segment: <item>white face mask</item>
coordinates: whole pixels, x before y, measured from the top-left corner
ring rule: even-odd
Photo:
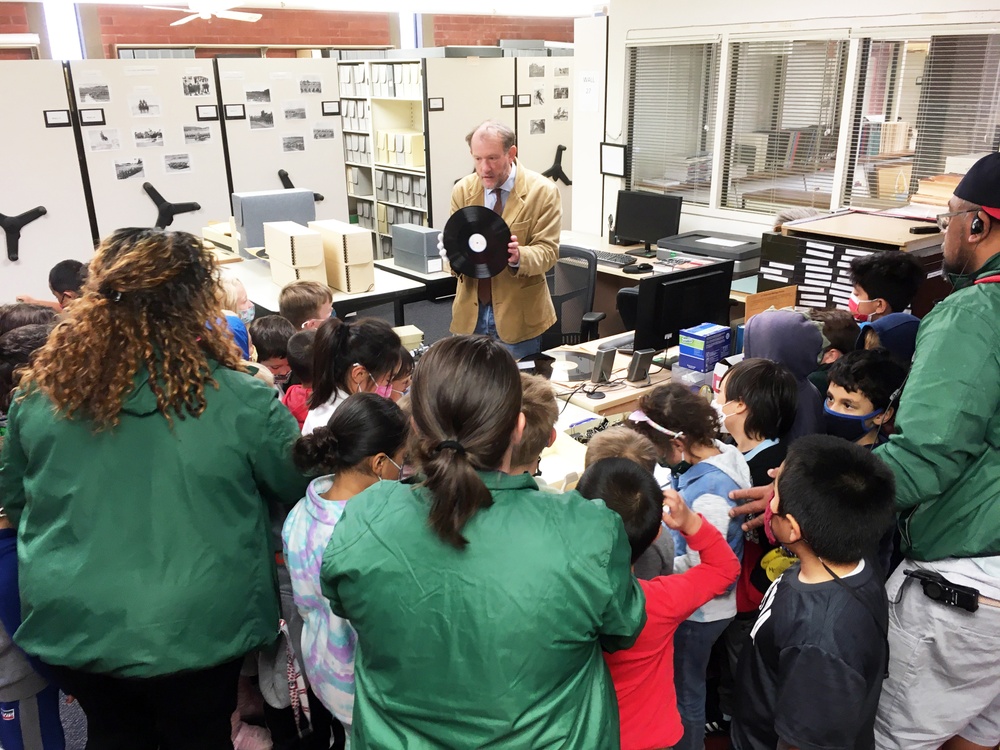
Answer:
[[[725,422],[727,418],[734,416],[735,415],[727,415],[724,411],[724,407],[733,401],[728,401],[721,405],[713,401],[712,405],[718,416],[720,428],[720,432],[724,434],[730,434]]]

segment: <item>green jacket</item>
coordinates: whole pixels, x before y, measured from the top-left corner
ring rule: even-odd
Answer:
[[[460,551],[444,543],[429,529],[427,491],[405,484],[381,482],[350,500],[323,556],[321,583],[335,613],[349,619],[358,632],[352,747],[415,750],[426,748],[575,748],[591,750],[620,747],[616,695],[600,651],[630,647],[645,621],[644,595],[630,572],[630,549],[620,518],[601,504],[588,501],[576,493],[541,493],[531,476],[481,472],[495,504],[476,513],[463,530],[470,544]]]
[[[1000,274],[1000,255],[995,255],[977,273],[956,279],[956,291],[935,307],[920,323],[912,369],[905,386],[896,423],[896,434],[875,451],[895,474],[904,554],[913,559],[924,561],[1000,554],[1000,283],[972,284],[974,279]]]
[[[14,638],[23,649],[48,663],[123,677],[149,677],[217,665],[275,640],[279,615],[267,502],[293,503],[301,497],[308,482],[292,465],[290,446],[298,436],[297,422],[269,387],[245,374],[212,365],[219,387],[205,386],[206,409],[199,418],[174,418],[172,430],[158,410],[147,376],[137,376],[135,389],[126,399],[117,429],[96,433],[90,420],[57,415],[50,400],[38,391],[12,406],[0,469],[0,500],[19,529],[18,544],[23,621]]]

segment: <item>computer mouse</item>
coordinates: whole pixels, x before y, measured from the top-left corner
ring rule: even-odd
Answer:
[[[653,271],[653,266],[648,263],[639,263],[624,267],[622,271],[627,274],[639,274],[648,273]]]

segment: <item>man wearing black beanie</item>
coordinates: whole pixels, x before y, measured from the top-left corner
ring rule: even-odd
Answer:
[[[896,433],[876,452],[894,472],[904,560],[888,582],[890,663],[876,722],[876,746],[881,750],[936,750],[940,747],[993,748],[1000,742],[1000,434],[1000,152],[979,159],[960,183],[938,222],[943,232],[944,271],[956,289],[921,321],[912,367],[896,418]]]

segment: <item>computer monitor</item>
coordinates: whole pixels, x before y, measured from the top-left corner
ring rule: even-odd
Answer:
[[[677,345],[679,330],[705,323],[716,323],[729,326],[730,294],[734,265],[733,260],[715,264],[649,277],[640,281],[637,311],[637,325],[634,337],[634,349],[665,349]]]
[[[647,252],[654,248],[659,239],[678,234],[681,209],[683,200],[681,196],[639,191],[629,191],[621,190],[618,194],[614,231],[619,244],[644,243]]]

